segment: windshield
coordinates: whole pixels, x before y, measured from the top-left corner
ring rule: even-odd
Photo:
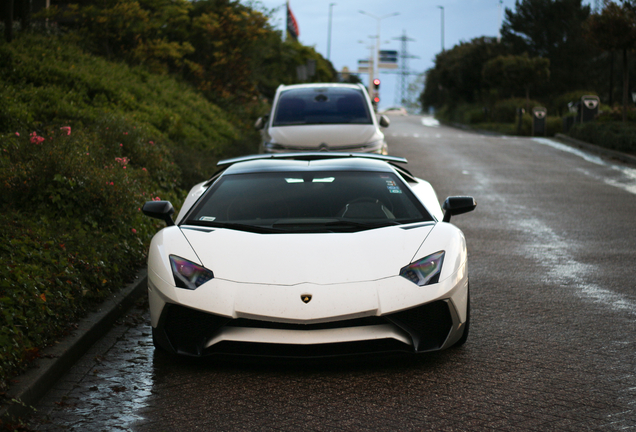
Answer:
[[[226,175],[220,178],[187,216],[186,224],[224,227],[234,229],[266,233],[280,232],[351,232],[413,222],[433,221],[432,217],[399,178],[394,173],[372,172],[275,172]]]
[[[321,88],[302,88],[290,89],[282,92],[279,97],[272,125],[277,126],[320,124],[372,124],[372,120],[365,97],[362,90],[353,88],[323,87]]]

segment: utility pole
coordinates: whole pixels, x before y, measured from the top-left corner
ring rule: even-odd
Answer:
[[[444,6],[437,6],[441,11],[441,47],[443,53],[445,51],[444,42]]]
[[[377,23],[376,46],[373,63],[377,67],[370,73],[369,88],[369,94],[372,95],[374,90],[373,85],[373,81],[376,77],[372,75],[377,74],[379,79],[379,63],[380,39],[380,21],[385,18],[399,15],[399,13],[394,13],[385,15],[379,17],[361,10],[359,10],[360,13],[371,17],[376,19]]]
[[[500,43],[501,41],[501,28],[503,24],[502,19],[502,6],[503,0],[499,0],[498,11],[499,9],[499,18],[500,24],[498,33],[497,42]]]
[[[327,60],[330,60],[331,43],[332,23],[332,12],[333,6],[337,4],[335,3],[330,3],[329,7],[329,11],[328,32],[327,53]]]

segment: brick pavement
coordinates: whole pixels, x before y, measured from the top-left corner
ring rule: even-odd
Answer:
[[[636,389],[632,365],[607,364],[607,355],[623,356],[633,352],[634,345],[612,344],[586,351],[586,364],[559,362],[559,358],[580,358],[580,346],[565,348],[561,345],[564,334],[550,340],[499,340],[496,352],[489,352],[495,339],[483,333],[484,310],[476,306],[473,311],[476,324],[468,344],[464,348],[427,356],[416,361],[402,359],[360,363],[336,363],[324,366],[278,366],[271,364],[234,364],[180,360],[155,352],[152,346],[147,312],[142,307],[132,312],[83,358],[42,401],[31,427],[41,431],[112,431],[267,430],[354,430],[531,431],[636,430]]]

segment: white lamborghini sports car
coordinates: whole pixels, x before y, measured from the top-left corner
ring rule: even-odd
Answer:
[[[193,187],[174,221],[172,205],[166,201],[148,201],[142,209],[146,215],[164,220],[168,225],[153,237],[148,255],[148,288],[154,346],[174,353],[192,356],[233,355],[302,358],[392,353],[397,352],[421,353],[462,345],[468,336],[470,315],[466,241],[461,230],[449,223],[451,216],[471,211],[477,206],[472,197],[449,197],[441,208],[431,184],[415,177],[401,166],[407,162],[403,158],[364,153],[355,154],[322,152],[256,155],[219,162],[220,171],[209,180]]]

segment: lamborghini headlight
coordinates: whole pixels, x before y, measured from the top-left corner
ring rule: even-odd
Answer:
[[[404,277],[419,286],[423,286],[433,284],[439,282],[445,251],[439,251],[406,266],[400,270],[400,276]]]
[[[197,264],[174,255],[169,256],[176,287],[194,290],[203,284],[214,278],[213,272]]]

